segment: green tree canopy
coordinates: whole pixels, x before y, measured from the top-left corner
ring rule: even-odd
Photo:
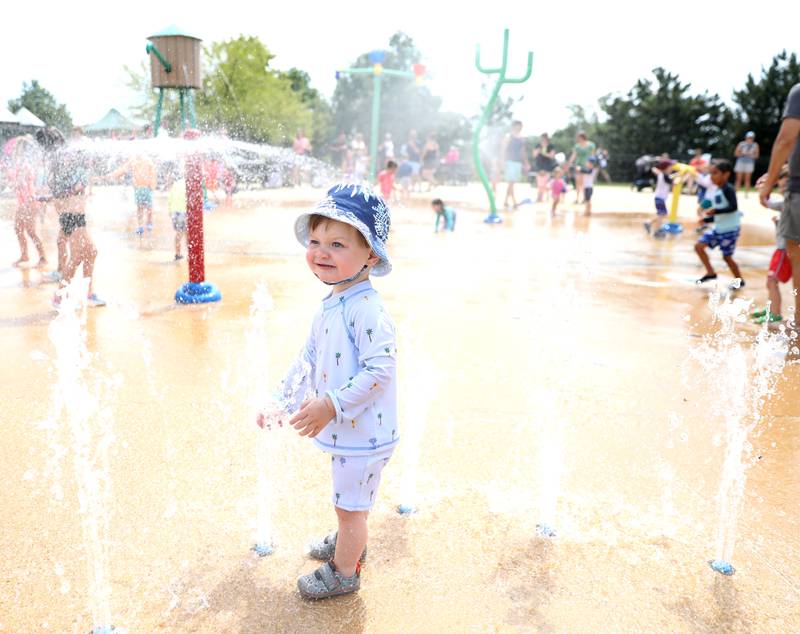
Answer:
[[[314,156],[324,154],[327,150],[327,144],[333,136],[333,112],[331,106],[320,94],[318,90],[312,87],[310,77],[307,72],[292,67],[290,70],[279,74],[283,79],[288,82],[290,87],[299,97],[301,101],[311,114],[311,130],[307,131],[312,144]]]
[[[54,96],[34,79],[30,84],[24,81],[21,95],[16,99],[8,100],[8,108],[14,114],[23,107],[27,108],[33,114],[43,121],[46,125],[56,127],[66,134],[70,133],[72,129],[72,119],[65,105],[57,102]]]
[[[689,94],[691,85],[680,81],[678,76],[660,67],[653,70],[654,80],[647,78],[639,79],[626,95],[605,97],[600,100],[600,107],[607,117],[598,131],[610,152],[612,173],[623,178],[629,175],[634,159],[641,154],[659,154],[665,152],[674,158],[687,159],[693,148],[701,148],[717,156],[728,156],[732,153],[731,140],[733,117],[729,109],[716,94]]]
[[[786,50],[773,57],[770,67],[761,69],[761,75],[757,80],[749,73],[744,88],[733,92],[733,100],[737,106],[738,121],[735,127],[733,141],[741,139],[746,131],[753,130],[761,147],[762,160],[765,167],[775,138],[780,127],[787,95],[792,86],[800,81],[800,64],[795,53],[788,54]],[[729,151],[734,152],[732,147]]]

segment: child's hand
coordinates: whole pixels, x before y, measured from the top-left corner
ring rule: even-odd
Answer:
[[[289,424],[295,427],[301,436],[315,437],[336,415],[336,411],[328,395],[322,397],[304,401],[296,414],[290,419]]]

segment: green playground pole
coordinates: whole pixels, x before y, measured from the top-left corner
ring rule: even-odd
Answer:
[[[192,89],[187,89],[188,107],[189,120],[190,124],[193,129],[197,129],[197,123],[195,107]]]
[[[185,91],[182,87],[179,91],[180,114],[181,118],[181,127],[182,131],[186,131],[186,118]]]
[[[340,74],[373,74],[373,94],[371,128],[370,149],[370,180],[374,181],[377,174],[377,154],[381,97],[381,78],[383,74],[400,77],[414,78],[420,81],[424,71],[424,66],[414,64],[415,71],[419,67],[420,73],[383,68],[382,63],[377,63],[369,68],[352,68],[336,72],[337,80]]]
[[[487,223],[499,223],[503,220],[497,213],[495,197],[488,178],[482,164],[479,148],[480,133],[491,115],[495,101],[503,84],[510,83],[523,83],[529,79],[532,71],[533,52],[528,52],[526,75],[520,78],[512,79],[506,77],[508,54],[509,29],[504,29],[504,33],[502,65],[498,68],[483,68],[480,61],[480,45],[476,46],[475,64],[478,71],[486,75],[499,74],[493,90],[473,135],[472,145],[473,157],[477,171],[489,199],[490,207],[490,214],[483,221]]]
[[[370,149],[370,181],[375,182],[377,171],[377,153],[379,126],[381,90],[381,76],[378,72],[373,75],[373,96]]]
[[[154,138],[158,135],[161,123],[162,110],[164,95],[164,88],[159,88],[159,95],[157,104],[156,109],[154,126],[154,130],[153,134]]]

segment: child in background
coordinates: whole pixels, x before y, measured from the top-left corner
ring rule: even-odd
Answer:
[[[558,205],[561,201],[563,194],[566,192],[567,188],[566,184],[562,177],[562,171],[561,167],[555,167],[552,178],[550,182],[550,189],[552,201],[551,212],[551,217],[555,217],[556,215]]]
[[[395,176],[400,185],[401,195],[402,200],[408,200],[410,196],[410,189],[412,184],[413,172],[413,164],[408,158],[408,156],[404,154]]]
[[[153,191],[156,187],[157,183],[155,163],[145,155],[138,155],[131,158],[111,174],[110,178],[117,179],[129,175],[134,189],[134,196],[137,209],[137,218],[138,226],[136,230],[136,235],[143,235],[145,228],[144,221],[146,213],[146,227],[148,231],[152,231],[153,227],[152,211],[153,203]]]
[[[585,206],[584,215],[589,217],[591,214],[592,206],[591,201],[593,193],[593,186],[598,171],[597,168],[597,161],[595,157],[589,157],[583,170],[584,176],[583,180],[584,194],[584,202]]]
[[[14,221],[14,227],[20,247],[20,258],[14,262],[14,266],[18,266],[29,261],[26,234],[30,237],[39,256],[37,267],[44,267],[47,263],[46,257],[42,242],[36,232],[36,215],[39,204],[35,188],[37,154],[35,142],[29,135],[17,138],[12,150],[12,161],[8,174],[11,187],[16,197],[17,205]]]
[[[662,238],[667,235],[662,226],[667,216],[666,200],[672,186],[673,178],[669,172],[673,164],[673,161],[662,159],[651,170],[656,177],[655,198],[656,215],[653,219],[644,223],[644,227],[648,235],[652,235],[657,238]]]
[[[439,233],[439,227],[440,221],[442,221],[443,227],[443,231],[454,231],[456,216],[455,210],[451,207],[445,205],[441,199],[438,198],[433,200],[431,204],[436,214],[435,232]]]
[[[182,244],[185,238],[187,229],[187,212],[186,182],[184,178],[179,177],[170,185],[168,196],[168,210],[175,233],[175,253],[174,260],[177,261],[183,258],[182,251]]]
[[[788,282],[792,277],[792,267],[786,251],[786,239],[781,237],[777,230],[778,220],[777,216],[772,219],[776,226],[776,248],[771,259],[767,275],[766,283],[769,300],[769,306],[754,312],[752,316],[758,324],[779,322],[783,320],[781,312],[782,308],[782,301],[779,284]],[[784,166],[780,172],[778,184],[781,194],[785,197],[789,179],[789,173],[788,166]],[[770,200],[766,206],[770,209],[781,212],[783,211],[784,202]]]
[[[735,189],[728,181],[732,172],[732,166],[728,160],[717,160],[711,166],[710,175],[712,182],[718,188],[712,200],[705,199],[704,204],[708,209],[705,222],[715,224],[712,229],[703,234],[695,246],[695,250],[706,270],[706,274],[697,280],[698,285],[718,278],[711,264],[705,249],[720,247],[723,257],[735,279],[729,287],[732,291],[746,286],[739,269],[733,257],[741,226],[741,212],[739,211]]]
[[[389,160],[386,165],[386,168],[380,172],[377,177],[382,195],[385,201],[390,201],[395,190],[395,176],[398,166],[394,160]]]
[[[316,447],[331,455],[333,487],[331,499],[338,519],[338,530],[312,546],[310,555],[325,562],[318,570],[298,578],[298,590],[305,599],[321,599],[359,591],[361,563],[366,556],[368,514],[376,499],[382,471],[398,443],[397,422],[396,340],[394,324],[370,282],[370,273],[380,277],[392,271],[386,250],[391,217],[383,199],[364,186],[339,184],[330,189],[326,198],[295,221],[295,237],[307,248],[306,261],[314,276],[333,289],[318,308],[302,356],[283,384],[283,397],[289,409],[297,410],[289,422],[303,436],[313,437]],[[256,422],[263,428],[266,418],[260,414]],[[310,387],[317,397],[304,398]]]

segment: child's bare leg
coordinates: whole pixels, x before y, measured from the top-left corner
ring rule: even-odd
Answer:
[[[796,330],[800,324],[800,243],[792,240],[787,240],[787,254],[790,260],[792,267],[792,281],[793,293],[795,300],[795,311],[793,319]]]
[[[176,231],[175,236],[175,255],[180,257],[181,253],[181,248],[183,232]]]
[[[137,206],[137,221],[138,227],[143,227],[144,213],[144,208],[141,206]]]
[[[68,238],[60,229],[57,238],[57,270],[63,275],[67,265],[67,248]]]
[[[769,312],[774,315],[779,316],[781,315],[782,303],[778,280],[768,275],[766,284],[768,292],[768,296],[770,303]]]
[[[715,275],[715,272],[712,266],[709,258],[706,252],[706,245],[698,241],[695,245],[695,250],[699,258],[706,269],[707,275]]]
[[[729,268],[731,272],[735,278],[743,279],[741,273],[737,264],[734,260],[732,256],[723,256],[723,257]]]
[[[152,216],[153,212],[152,207],[147,207],[147,222],[150,227],[153,224],[152,220]]]
[[[338,533],[334,558],[334,566],[343,576],[350,577],[355,574],[357,564],[367,543],[368,537],[368,529],[367,525],[368,511],[347,511],[336,507],[338,522]]]
[[[20,258],[14,263],[17,264],[29,261],[28,254],[27,241],[25,237],[25,221],[23,215],[20,213],[16,213],[14,228],[18,239],[20,248]]]

